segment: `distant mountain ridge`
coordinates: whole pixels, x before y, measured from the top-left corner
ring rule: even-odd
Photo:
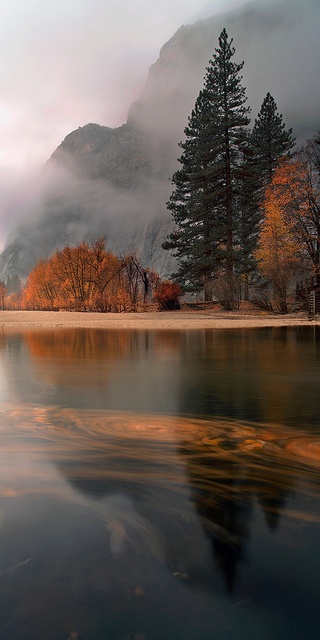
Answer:
[[[158,59],[150,69],[145,88],[139,100],[130,107],[127,123],[115,129],[90,123],[70,133],[54,152],[44,168],[36,192],[19,213],[20,224],[9,240],[0,257],[0,275],[5,279],[16,274],[24,279],[36,262],[68,244],[72,245],[106,235],[109,249],[118,253],[136,250],[144,264],[155,267],[164,275],[169,274],[173,264],[171,256],[160,247],[171,227],[171,217],[165,206],[171,191],[170,177],[177,166],[177,158],[180,154],[178,143],[183,137],[183,130],[202,84],[206,66],[214,51],[222,28],[226,27],[236,49],[235,61],[245,61],[243,85],[247,87],[248,103],[252,108],[252,121],[259,110],[267,91],[273,95],[287,125],[293,127],[293,133],[300,141],[310,137],[320,128],[320,88],[318,66],[318,34],[320,22],[320,3],[316,0],[307,0],[302,4],[295,0],[281,0],[277,2],[261,2],[257,0],[239,10],[198,21],[194,25],[182,26],[162,48]]]

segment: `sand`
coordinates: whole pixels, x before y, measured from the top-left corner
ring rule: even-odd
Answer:
[[[320,317],[309,320],[306,313],[302,312],[284,315],[268,314],[263,312],[249,313],[244,313],[240,311],[232,312],[225,312],[214,308],[202,310],[192,310],[185,308],[179,311],[167,312],[150,311],[138,313],[118,313],[67,312],[63,311],[56,312],[34,311],[0,311],[0,328],[3,332],[27,329],[81,328],[118,329],[138,329],[180,330],[245,328],[320,325]]]

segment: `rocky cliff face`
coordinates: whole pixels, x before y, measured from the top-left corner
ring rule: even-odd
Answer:
[[[49,164],[56,164],[60,167],[64,167],[76,176],[93,180],[103,179],[108,180],[116,187],[130,190],[145,186],[152,172],[151,163],[145,148],[144,139],[142,129],[128,123],[118,128],[114,129],[91,123],[69,134],[52,155]]]
[[[320,21],[320,3],[316,0],[308,0],[302,5],[296,0],[284,0],[262,3],[257,0],[242,10],[181,27],[169,42],[165,44],[156,63],[151,67],[145,88],[139,100],[131,106],[126,124],[114,130],[94,123],[86,125],[69,134],[50,158],[39,180],[39,185],[24,212],[22,222],[0,257],[0,272],[5,279],[16,273],[24,278],[37,260],[68,244],[74,245],[84,240],[89,241],[106,235],[109,249],[118,253],[134,250],[139,252],[144,263],[158,269],[163,274],[169,274],[173,266],[171,257],[160,248],[171,226],[171,217],[165,206],[171,190],[170,178],[177,165],[177,158],[180,154],[178,143],[183,137],[183,130],[202,84],[206,66],[217,44],[219,34],[224,26],[234,39],[237,61],[245,60],[243,82],[255,117],[267,92],[273,95],[287,125],[293,127],[295,136],[302,140],[320,129],[319,109],[320,87],[318,81],[318,25]]]

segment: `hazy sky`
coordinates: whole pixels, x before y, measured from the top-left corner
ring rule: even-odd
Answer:
[[[149,66],[157,59],[160,48],[182,24],[191,23],[199,18],[237,7],[246,0],[163,0],[159,2],[146,0],[53,0],[3,0],[0,25],[0,118],[1,126],[0,171],[2,175],[7,174],[9,183],[12,172],[28,170],[44,163],[66,135],[76,128],[92,121],[114,127],[125,122],[130,103],[138,97],[145,82]]]

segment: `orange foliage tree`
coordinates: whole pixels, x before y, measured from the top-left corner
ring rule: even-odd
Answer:
[[[68,246],[57,252],[47,261],[41,261],[37,264],[29,275],[23,293],[22,304],[23,308],[50,310],[61,309],[83,311],[87,310],[98,311],[135,311],[148,300],[149,289],[153,287],[156,279],[154,272],[142,268],[136,256],[130,255],[120,258],[107,251],[105,239],[101,238],[91,244],[83,242],[79,245],[72,248]]]
[[[51,266],[50,261],[46,261],[40,260],[29,275],[27,282],[22,294],[22,308],[38,310],[50,310],[54,309],[54,303],[56,294],[56,290],[51,275]]]
[[[255,255],[260,271],[273,286],[273,297],[276,308],[282,313],[287,313],[288,309],[287,303],[288,289],[291,280],[301,269],[303,262],[303,252],[301,245],[295,233],[295,227],[287,212],[286,207],[287,193],[280,197],[277,187],[279,175],[276,171],[274,179],[266,190],[263,208],[264,218],[261,227],[257,249]]]
[[[299,245],[300,254],[304,254],[304,262],[318,274],[320,273],[320,141],[317,146],[315,142],[311,140],[299,152],[294,160],[282,162],[275,172],[270,186],[272,190],[273,197],[291,229],[296,241]]]

